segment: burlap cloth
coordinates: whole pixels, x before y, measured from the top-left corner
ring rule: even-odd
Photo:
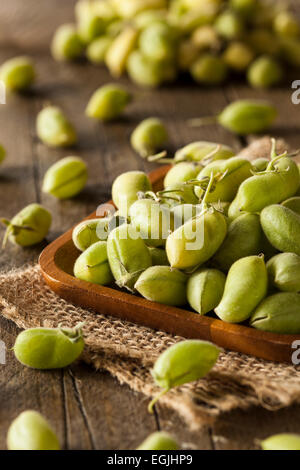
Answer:
[[[158,355],[169,346],[183,339],[158,331],[143,327],[102,314],[86,310],[70,304],[56,296],[45,284],[41,276],[38,266],[31,266],[18,270],[14,270],[0,275],[0,314],[13,321],[21,328],[42,326],[55,327],[60,323],[74,327],[80,320],[85,322],[84,331],[86,346],[82,359],[97,368],[107,370],[122,383],[126,383],[134,390],[151,397],[159,391],[155,385],[150,374],[150,369]],[[222,413],[237,408],[245,409],[257,405],[273,410],[300,402],[300,373],[292,365],[278,364],[233,352],[223,352],[212,372],[205,378],[197,382],[180,387],[171,391],[161,399],[160,403],[176,410],[191,428],[195,429],[204,424],[208,424]],[[254,156],[261,156],[263,148],[261,144],[260,152],[256,152]]]

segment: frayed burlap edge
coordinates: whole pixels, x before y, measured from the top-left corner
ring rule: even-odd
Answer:
[[[58,297],[44,283],[38,266],[30,266],[25,268],[8,272],[0,275],[0,311],[3,316],[13,321],[21,328],[44,326],[54,327],[61,323],[72,326],[81,321],[85,321],[84,332],[86,344],[83,360],[98,369],[107,370],[123,384],[127,384],[135,391],[140,392],[150,398],[160,391],[154,384],[150,371],[154,361],[162,351],[182,338],[173,336],[99,313],[89,311],[73,305]],[[212,372],[202,380],[172,390],[161,399],[160,403],[177,411],[191,429],[195,429],[210,423],[221,414],[236,408],[244,409],[260,405],[265,408],[273,410],[300,402],[300,377],[296,368],[286,364],[277,364],[232,352],[223,352]]]

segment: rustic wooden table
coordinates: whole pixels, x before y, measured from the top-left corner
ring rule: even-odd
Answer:
[[[9,96],[6,105],[0,105],[0,141],[7,147],[8,157],[0,171],[0,215],[9,218],[26,205],[35,201],[43,203],[52,211],[54,219],[49,242],[91,212],[109,197],[111,183],[116,176],[125,170],[136,169],[150,170],[153,166],[146,164],[132,152],[129,142],[130,131],[146,116],[157,115],[166,120],[170,133],[173,150],[193,140],[208,140],[224,142],[238,149],[245,143],[216,126],[199,129],[188,128],[185,123],[186,118],[214,114],[230,101],[239,97],[264,97],[272,100],[280,109],[280,117],[273,135],[285,137],[292,146],[299,148],[300,108],[291,103],[291,90],[289,86],[262,93],[253,91],[240,84],[234,84],[218,89],[202,89],[192,84],[176,84],[156,91],[138,90],[125,79],[123,81],[135,95],[135,99],[122,120],[109,125],[96,124],[84,117],[84,109],[88,99],[94,89],[111,79],[105,69],[84,64],[56,64],[49,55],[49,41],[57,24],[72,21],[75,0],[26,0],[5,0],[0,3],[0,62],[15,55],[28,54],[36,60],[39,78],[34,90],[26,96]],[[212,426],[197,432],[190,432],[174,413],[157,407],[155,417],[147,414],[147,402],[144,397],[121,385],[107,373],[96,372],[88,366],[79,364],[65,370],[46,372],[33,371],[22,366],[15,360],[12,352],[8,352],[6,365],[0,365],[0,449],[6,449],[6,432],[10,423],[21,411],[32,408],[38,410],[50,419],[58,433],[62,446],[67,449],[134,449],[147,434],[157,429],[163,429],[172,433],[189,448],[204,449],[255,449],[254,440],[278,432],[300,432],[300,405],[274,412],[258,408],[227,413]],[[74,152],[86,159],[91,170],[88,187],[76,199],[60,202],[41,193],[41,182],[46,169],[61,157],[68,155],[70,151],[48,149],[37,140],[35,133],[35,116],[46,102],[58,104],[64,108],[79,130],[80,142]],[[36,260],[43,246],[28,250],[10,246],[0,253],[0,271],[20,266]],[[10,349],[18,332],[14,324],[0,317],[0,337]]]

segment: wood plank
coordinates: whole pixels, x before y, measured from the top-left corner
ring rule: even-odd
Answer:
[[[258,407],[254,407],[246,411],[240,410],[236,410],[226,414],[220,418],[212,428],[212,439],[214,444],[214,448],[218,450],[252,450],[260,448],[258,442],[274,434],[287,432],[300,434],[300,406],[295,405],[284,409],[274,411],[270,411]]]
[[[110,449],[135,449],[147,435],[156,430],[156,425],[155,418],[147,412],[147,408],[148,402],[143,395],[132,391],[126,386],[122,386],[112,377],[107,373],[100,373],[92,370],[86,366],[80,365],[72,366],[73,385],[76,390],[77,398],[88,425],[94,448],[99,450]],[[81,448],[80,438],[75,434],[79,432],[75,423],[72,418],[70,424],[72,428],[73,436],[76,449]]]

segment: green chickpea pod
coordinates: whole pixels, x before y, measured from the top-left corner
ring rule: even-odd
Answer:
[[[77,135],[76,130],[60,108],[56,106],[47,106],[39,112],[36,122],[36,129],[38,137],[42,142],[50,147],[69,147],[74,145],[77,141]]]
[[[263,100],[255,100],[244,99],[240,100],[236,100],[228,105],[216,116],[210,116],[202,118],[196,118],[189,121],[191,126],[200,126],[217,122],[219,124],[230,131],[240,135],[247,135],[253,133],[259,133],[267,130],[271,125],[277,116],[277,110],[270,102]]]
[[[195,311],[201,315],[204,315],[215,308],[219,303],[223,294],[225,285],[226,277],[222,272],[215,269],[204,269],[199,270],[192,274],[187,283],[187,297],[189,304]]]
[[[42,370],[63,368],[74,362],[82,352],[84,348],[84,342],[82,334],[82,322],[74,328],[67,328],[63,327],[57,328],[33,328],[22,331],[17,337],[13,349],[15,355],[19,362],[28,367]]]
[[[176,151],[174,158],[176,163],[183,161],[190,161],[203,163],[203,165],[209,161],[226,159],[234,156],[235,152],[228,146],[222,144],[218,144],[213,142],[201,141],[198,141],[188,144]]]
[[[165,80],[164,69],[166,68],[166,64],[151,60],[143,55],[140,50],[134,50],[130,55],[127,62],[127,70],[128,74],[132,81],[141,86],[150,87],[158,87]]]
[[[74,276],[78,279],[100,285],[108,285],[112,283],[114,279],[111,272],[108,260],[107,251],[107,243],[104,241],[99,241],[94,243],[82,253],[77,259],[74,266]]]
[[[177,307],[185,305],[187,303],[186,290],[186,285],[188,277],[186,274],[176,269],[174,269],[169,266],[151,266],[144,271],[138,278],[134,286],[135,290],[148,300],[166,305],[177,306]]]
[[[92,63],[96,65],[102,64],[105,62],[105,58],[108,50],[112,43],[112,38],[108,36],[102,36],[98,38],[91,42],[87,48],[86,53],[88,60]]]
[[[88,175],[86,163],[79,157],[65,157],[57,162],[48,169],[44,177],[43,186],[43,192],[50,194],[59,199],[66,199],[74,197],[82,191],[86,183]]]
[[[151,434],[140,444],[137,450],[179,450],[180,448],[178,444],[172,436],[167,433],[162,431],[158,431]]]
[[[128,26],[121,31],[113,41],[109,47],[105,56],[105,62],[112,76],[116,77],[120,77],[125,71],[128,58],[130,54],[135,48],[138,36],[138,32],[134,27]]]
[[[131,144],[134,150],[143,158],[153,155],[156,151],[160,149],[166,144],[168,137],[167,131],[165,126],[163,122],[158,118],[152,117],[144,120],[136,127],[131,136]]]
[[[106,241],[108,236],[109,230],[109,224],[110,218],[104,218],[88,219],[78,224],[73,230],[72,234],[72,238],[73,242],[77,249],[83,252],[93,244],[99,241]]]
[[[122,87],[118,85],[114,84],[108,84],[103,86],[96,90],[90,99],[86,108],[86,115],[91,118],[104,121],[110,121],[115,119],[120,116],[127,105],[131,100],[131,95]]]
[[[297,19],[291,12],[287,11],[280,11],[275,17],[273,23],[273,28],[276,33],[281,36],[286,37],[299,37],[300,31],[299,23]]]
[[[255,88],[268,88],[279,83],[282,79],[283,75],[283,71],[282,68],[276,60],[271,57],[264,56],[255,60],[251,65],[248,70],[247,75],[248,80],[251,86]]]
[[[140,192],[145,193],[152,190],[152,186],[148,177],[144,172],[140,171],[130,171],[122,174],[117,177],[113,183],[112,188],[112,198],[114,203],[119,210],[121,216],[127,217],[129,208],[134,202],[138,200],[138,193]]]
[[[152,413],[154,404],[158,401],[160,397],[167,393],[170,389],[184,384],[198,380],[208,374],[215,364],[219,356],[221,350],[215,345],[207,341],[195,340],[185,340],[173,345],[164,351],[157,359],[151,372],[155,382],[163,390],[150,403],[148,409]]]
[[[8,90],[19,92],[27,90],[33,83],[35,79],[35,72],[34,65],[31,59],[25,56],[17,57],[8,60],[1,65],[0,72],[0,78],[4,83]]]
[[[300,450],[300,436],[296,434],[288,433],[282,433],[284,434],[279,434],[271,436],[265,439],[261,442],[261,446],[263,450]]]
[[[252,48],[246,44],[238,41],[234,41],[228,45],[223,54],[223,59],[227,66],[234,70],[238,72],[242,72],[247,69],[247,68],[253,60],[255,56],[255,54]]]
[[[200,266],[210,259],[220,247],[224,240],[227,232],[227,226],[226,217],[219,211],[208,205],[207,200],[215,179],[212,174],[202,201],[202,212],[194,218],[191,219],[168,236],[166,243],[166,250],[169,261],[172,268],[184,269],[188,269]]]
[[[48,210],[47,210],[39,204],[34,203],[27,206],[23,209],[10,221],[6,219],[1,220],[2,223],[7,226],[5,237],[4,235],[3,245],[4,247],[8,239],[12,243],[25,247],[31,246],[40,243],[47,235],[51,225],[52,217]]]
[[[142,53],[146,57],[151,60],[158,61],[165,61],[172,60],[176,53],[176,40],[173,29],[165,23],[158,22],[150,25],[142,31],[139,39],[139,43],[140,49]]]
[[[56,31],[52,40],[51,47],[52,56],[59,61],[64,61],[73,60],[77,59],[82,56],[84,49],[84,45],[80,38],[78,34],[75,26],[71,24],[64,24],[59,27]]]
[[[271,258],[267,263],[267,267],[270,285],[275,288],[281,291],[286,292],[300,292],[300,256],[294,253],[281,253]]]
[[[224,82],[227,77],[228,71],[227,66],[222,58],[209,53],[206,53],[201,56],[195,61],[190,70],[192,76],[196,82],[207,85],[213,85],[218,84]]]
[[[244,27],[243,23],[239,17],[234,12],[227,10],[229,11],[225,11],[218,16],[215,23],[215,27],[220,36],[228,40],[236,39],[240,37],[244,31]]]
[[[59,442],[57,437],[47,421],[38,411],[28,410],[21,413],[10,425],[7,435],[7,444],[8,450],[60,450]]]
[[[252,314],[250,321],[250,325],[258,330],[265,331],[277,334],[281,334],[298,335],[300,332],[300,294],[293,292],[280,292],[265,298],[257,307]]]
[[[152,259],[149,251],[143,239],[142,238],[131,225],[123,224],[110,232],[107,243],[107,251],[110,268],[118,286],[126,288],[132,292],[136,281],[142,272],[152,265]]]
[[[225,285],[224,293],[220,303],[215,310],[218,317],[227,322],[232,323],[239,323],[244,321],[250,317],[252,312],[267,295],[268,279],[266,265],[262,256],[249,256],[237,260],[231,267],[228,273]]]

